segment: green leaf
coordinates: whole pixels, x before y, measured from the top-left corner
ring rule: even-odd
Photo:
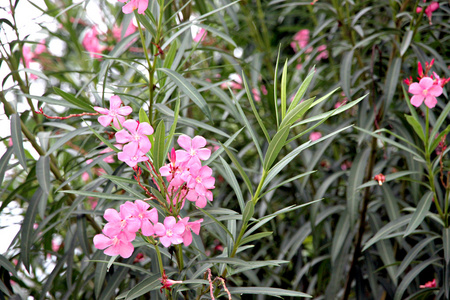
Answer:
[[[448,102],[436,121],[433,125],[433,128],[430,134],[428,144],[431,145],[432,145],[436,135],[439,131],[441,126],[443,123],[447,118],[450,113],[450,102]],[[435,150],[433,148],[429,148],[429,151]]]
[[[86,112],[95,112],[91,105],[84,101],[80,100],[73,95],[65,92],[60,89],[56,87],[53,87],[55,93],[59,95],[64,99],[70,103],[76,106],[82,110]]]
[[[278,69],[280,54],[281,46],[280,44],[278,51],[278,52],[275,69],[274,74],[274,103],[273,103],[275,110],[276,119],[276,123],[277,127],[280,123],[279,121],[278,106],[277,88],[278,76]]]
[[[425,139],[424,130],[422,127],[422,126],[414,117],[409,115],[405,115],[405,117],[407,121],[411,126],[422,141],[425,143]]]
[[[429,211],[432,202],[433,194],[431,191],[428,191],[422,198],[418,204],[416,209],[412,216],[411,221],[408,226],[404,233],[403,238],[404,238],[412,233],[422,222]]]
[[[149,125],[150,123],[150,122],[147,114],[143,108],[141,107],[139,111],[139,122],[143,123],[144,122],[148,123]]]
[[[291,291],[277,288],[261,287],[245,287],[231,288],[230,286],[229,290],[231,294],[237,294],[241,295],[244,294],[267,295],[279,297],[281,296],[302,297],[307,298],[311,298],[313,297],[305,293],[295,291]]]
[[[205,165],[209,165],[212,162],[216,160],[218,156],[224,152],[224,147],[221,147],[215,151],[207,161],[205,161]],[[224,143],[222,144],[226,147],[228,147],[241,132],[244,128],[244,127],[240,129],[234,134]]]
[[[450,228],[443,228],[442,236],[444,251],[444,257],[447,265],[449,264],[450,260]]]
[[[50,176],[50,158],[47,156],[41,156],[38,160],[36,164],[36,176],[40,186],[44,192],[48,195],[50,191],[51,187]]]
[[[67,263],[67,260],[69,256],[73,250],[68,250],[62,257],[58,258],[58,260],[50,275],[48,276],[46,281],[40,292],[40,297],[39,299],[43,300],[47,298],[47,293],[50,289],[54,280],[60,273],[61,268]]]
[[[121,195],[106,193],[97,192],[93,192],[78,190],[62,190],[61,193],[73,194],[81,196],[92,197],[94,197],[102,199],[119,200],[124,201],[131,201],[136,200],[136,197],[132,196]]]
[[[422,262],[409,271],[403,279],[399,286],[397,288],[394,296],[394,300],[401,300],[403,297],[403,295],[407,288],[411,285],[412,281],[416,279],[420,273],[421,272],[430,265],[438,262],[441,258],[439,257],[432,257]]]
[[[347,184],[347,190],[346,195],[347,201],[347,205],[349,216],[349,221],[352,228],[356,224],[356,220],[358,212],[360,200],[360,196],[357,187],[362,184],[366,169],[370,152],[370,148],[366,148],[365,150],[358,153],[353,161],[349,177]]]
[[[253,112],[267,140],[270,144],[270,140],[271,140],[266,128],[255,106],[253,96],[251,92],[247,83],[246,77],[243,72],[242,76],[243,80],[243,81],[247,95],[247,97],[251,106]]]
[[[351,74],[353,55],[354,50],[353,50],[346,52],[343,56],[340,71],[341,85],[344,92],[347,98],[349,99],[353,98],[350,96],[352,95],[350,90],[351,82]]]
[[[302,117],[312,105],[314,100],[314,98],[313,98],[306,100],[299,104],[291,110],[290,110],[286,116],[282,121],[280,125],[280,129],[286,126],[291,126],[294,122]]]
[[[399,178],[401,178],[409,175],[418,174],[418,172],[416,171],[399,171],[401,172],[396,172],[391,174],[385,175],[385,182],[389,182]],[[356,189],[361,189],[372,186],[379,185],[379,183],[378,182],[374,180],[371,180],[367,182],[357,187],[359,188]]]
[[[125,299],[128,300],[134,299],[146,294],[151,291],[156,290],[161,288],[161,280],[160,282],[161,275],[159,274],[155,274],[157,275],[150,276],[144,279],[137,284],[129,291],[128,292]]]
[[[281,85],[281,119],[283,123],[286,114],[287,100],[287,69],[288,61],[286,60],[283,70],[282,74]]]
[[[126,275],[128,274],[129,270],[127,267],[122,267],[122,266],[114,270],[114,274],[109,279],[106,286],[98,299],[101,300],[109,300],[114,294],[119,285],[122,283]],[[132,256],[124,261],[125,264],[132,264],[134,260],[135,256],[136,255],[132,255]]]
[[[73,138],[79,136],[84,133],[89,131],[89,128],[83,127],[81,128],[74,130],[76,131],[71,131],[66,134],[63,136],[57,139],[55,143],[51,146],[49,150],[47,151],[46,156],[48,156],[61,147]]]
[[[406,29],[406,33],[403,37],[403,39],[400,48],[400,56],[403,57],[403,56],[409,48],[410,46],[414,31],[413,32],[410,28]]]
[[[0,255],[0,266],[4,268],[9,272],[11,272],[14,277],[19,278],[17,271],[16,271],[14,266],[7,258],[2,255]]]
[[[165,125],[163,120],[161,120],[158,125],[156,130],[154,134],[153,155],[153,162],[156,169],[157,170],[159,170],[162,166],[164,162],[165,158]]]
[[[224,144],[221,144],[222,147],[236,167],[239,173],[243,179],[251,195],[253,195],[253,188],[250,180],[235,156],[234,155]]]
[[[11,136],[13,144],[14,153],[19,162],[25,171],[27,170],[26,159],[23,145],[23,141],[21,129],[21,121],[19,115],[15,113],[11,115]]]
[[[206,210],[202,209],[203,208],[198,207],[198,209],[208,216],[210,218],[226,232],[233,240],[234,242],[234,237],[224,224],[219,221]]]
[[[250,242],[255,240],[259,240],[266,237],[271,236],[273,232],[271,231],[269,232],[263,232],[251,235],[246,237],[241,240],[240,245],[241,246],[246,244]]]
[[[393,61],[389,66],[388,73],[386,77],[385,85],[383,90],[386,96],[386,102],[385,107],[390,107],[390,105],[394,96],[396,90],[398,86],[398,81],[402,59],[398,57],[397,57],[393,59]]]
[[[337,258],[342,251],[342,248],[346,239],[351,232],[350,229],[349,214],[345,210],[341,215],[338,222],[336,226],[336,230],[334,232],[331,249],[331,262],[334,267]]]
[[[32,248],[33,236],[35,235],[35,231],[33,227],[35,222],[36,214],[37,216],[39,202],[40,202],[43,195],[43,190],[39,187],[38,187],[30,200],[21,228],[21,249],[20,256],[25,268],[29,273],[30,269],[30,257]]]
[[[401,217],[396,220],[390,222],[381,228],[371,239],[366,242],[362,251],[364,251],[374,244],[375,243],[383,239],[387,238],[388,235],[393,232],[403,227],[409,223],[412,217],[412,215],[406,215]]]
[[[167,141],[165,145],[164,157],[166,157],[169,152],[172,140],[174,136],[177,125],[179,115],[180,103],[180,97],[177,97],[176,104],[175,103],[174,117],[172,125],[171,125],[169,133],[167,137]]]
[[[234,174],[230,167],[223,158],[219,156],[219,158],[225,170],[226,174],[224,176],[227,180],[230,185],[233,189],[237,197],[241,212],[245,211],[244,210],[245,204],[241,189],[241,188],[238,183]]]
[[[272,140],[269,144],[268,149],[265,156],[263,166],[263,170],[268,171],[271,167],[285,143],[286,140],[288,136],[290,127],[289,126],[285,126],[278,130],[278,131],[275,135]]]
[[[399,277],[410,265],[412,261],[416,259],[416,256],[420,253],[422,249],[429,245],[432,241],[438,238],[438,236],[433,236],[429,237],[425,238],[427,239],[422,240],[414,246],[414,248],[408,251],[408,254],[403,258],[401,263],[398,269],[397,270],[396,277]]]
[[[289,113],[293,108],[297,107],[298,104],[305,94],[309,86],[310,82],[311,82],[316,71],[313,67],[305,79],[303,81],[300,87],[294,97],[294,98],[290,104],[287,112]]]
[[[2,186],[2,184],[4,177],[6,171],[8,167],[8,163],[12,154],[14,150],[14,148],[10,146],[2,156],[0,160],[0,186]]]
[[[168,75],[172,80],[190,99],[194,101],[194,102],[205,114],[209,119],[212,122],[211,114],[208,106],[206,102],[199,92],[184,78],[176,72],[172,70],[164,68],[159,68],[158,70],[162,71]]]
[[[243,215],[242,222],[243,220],[243,226],[245,226],[252,217],[254,213],[254,204],[252,201],[248,201],[246,205],[244,210]]]
[[[447,135],[450,131],[450,125],[449,125],[431,142],[433,143],[429,144],[428,152],[430,153],[436,149],[436,148],[439,144],[443,137]]]

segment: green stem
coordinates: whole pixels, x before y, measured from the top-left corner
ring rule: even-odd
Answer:
[[[177,255],[176,256],[177,258],[178,268],[180,272],[183,270],[184,266],[184,261],[182,249],[181,244],[179,244],[175,246],[176,251]]]

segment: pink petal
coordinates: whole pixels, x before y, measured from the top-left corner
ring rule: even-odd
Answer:
[[[428,89],[428,94],[433,96],[436,97],[437,97],[441,95],[443,91],[442,87],[438,85],[433,85],[432,87]]]
[[[184,149],[188,151],[191,149],[191,138],[189,136],[185,135],[181,135],[177,140],[178,144]],[[178,156],[178,153],[177,154]],[[178,157],[177,158],[178,160]]]
[[[146,216],[153,224],[156,224],[158,221],[158,213],[156,208],[151,209],[148,213],[147,211]]]
[[[100,116],[98,119],[99,123],[103,126],[105,127],[109,126],[111,122],[113,119],[113,118],[107,115],[108,116]]]
[[[127,143],[133,140],[132,136],[126,131],[126,130],[122,129],[115,134],[116,140],[119,143]]]
[[[95,235],[93,240],[95,248],[102,250],[112,245],[112,240],[104,235],[102,234],[98,234],[96,235]]]
[[[178,162],[184,162],[189,160],[190,159],[190,155],[184,150],[177,150],[176,153],[176,157]]]
[[[171,238],[172,245],[173,244],[179,244],[183,243],[183,238],[181,236],[173,235]]]
[[[112,97],[111,95],[110,102],[110,110],[114,110],[114,111],[118,109],[122,103],[122,102],[119,96],[113,95]]]
[[[206,205],[207,201],[205,197],[203,196],[199,196],[199,197],[195,204],[197,206],[200,208],[204,208]]]
[[[206,144],[207,143],[205,138],[201,136],[195,136],[192,140],[192,148],[194,149],[198,149],[203,148]]]
[[[110,208],[105,210],[104,217],[108,222],[120,222],[121,220],[121,218],[119,214],[115,209]]]
[[[183,242],[185,246],[189,246],[192,242],[192,234],[190,230],[188,230],[184,233],[183,238]]]
[[[116,246],[112,246],[105,250],[104,252],[106,255],[113,256],[119,255],[120,251],[120,249],[119,245],[114,245]]]
[[[132,108],[129,106],[124,106],[122,107],[121,107],[117,109],[117,113],[121,115],[126,116],[132,113]]]
[[[132,134],[136,133],[136,131],[138,127],[139,126],[137,121],[133,120],[125,120],[127,121],[123,122],[122,126],[130,131],[131,135]]]
[[[109,110],[108,109],[96,106],[92,107],[94,108],[94,110],[102,114],[106,114],[105,115],[109,114]]]
[[[199,172],[199,176],[202,178],[206,178],[211,177],[212,173],[212,169],[211,168],[207,166],[203,166],[200,170]]]
[[[150,0],[138,0],[139,4],[138,2],[138,13],[140,14],[144,14],[144,13],[148,6],[148,1]]]
[[[128,2],[126,5],[125,4],[122,8],[123,13],[126,14],[132,13],[136,8],[134,4],[134,1],[132,1]]]
[[[141,200],[137,200],[136,199],[135,204],[139,212],[142,212],[147,210],[150,206],[149,204]]]
[[[422,87],[422,89],[426,89],[430,88],[433,84],[433,80],[429,77],[425,77],[421,79],[419,83],[420,87]]]
[[[181,222],[177,223],[174,227],[173,225],[173,232],[178,235],[180,235],[184,233],[185,231],[185,224]]]
[[[156,223],[154,227],[155,233],[156,234],[159,236],[164,236],[166,234],[166,230],[164,225],[160,223]]]
[[[411,104],[416,107],[419,107],[422,103],[424,99],[424,96],[422,95],[414,95],[410,100]]]
[[[209,189],[213,189],[214,187],[215,179],[214,177],[210,177],[202,180],[202,184],[203,184],[205,188]]]
[[[211,150],[206,148],[201,149],[197,150],[197,155],[199,159],[204,160],[208,160],[211,155]]]
[[[164,221],[164,226],[167,228],[173,228],[173,227],[176,223],[176,219],[172,216],[168,216],[170,217],[166,217]]]
[[[163,245],[164,246],[167,248],[170,247],[171,243],[171,239],[170,238],[165,236],[161,236],[160,239],[160,241]]]
[[[143,153],[147,153],[151,148],[151,144],[149,140],[146,136],[142,136],[140,139],[139,144],[139,150],[143,152]]]
[[[137,131],[140,135],[152,135],[154,131],[151,125],[145,122],[142,123],[141,122]]]
[[[148,220],[144,220],[142,223],[141,230],[143,235],[146,236],[150,236],[154,234],[155,233],[154,226]]]
[[[118,115],[114,118],[113,119],[113,123],[114,127],[117,127],[115,128],[119,129],[121,128],[121,124],[123,124],[125,120],[126,119],[122,116]]]
[[[426,95],[425,102],[424,100],[426,106],[429,108],[434,108],[436,106],[437,102],[437,101],[436,97],[432,96],[433,95],[428,95],[427,97]]]
[[[124,258],[129,258],[132,254],[134,250],[134,246],[129,242],[122,242],[124,243],[120,243],[119,252],[120,256],[121,256]]]
[[[409,86],[408,92],[415,95],[420,94],[422,93],[423,89],[420,85],[419,85],[420,84],[415,82],[413,83]]]

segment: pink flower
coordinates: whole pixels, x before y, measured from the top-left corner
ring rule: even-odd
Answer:
[[[212,169],[207,166],[202,166],[198,164],[195,164],[190,167],[189,171],[184,172],[181,177],[181,178],[187,182],[187,187],[190,189],[187,195],[187,199],[190,201],[195,201],[197,206],[201,208],[206,207],[207,200],[212,201],[213,196],[211,191],[209,190],[214,188],[215,178],[211,176],[212,174]]]
[[[23,61],[25,68],[31,69],[31,63],[35,63],[34,59],[40,54],[44,52],[46,50],[45,41],[46,40],[41,40],[39,44],[37,44],[34,53],[28,45],[24,45],[23,48]],[[35,79],[38,77],[34,74],[29,74],[30,79]]]
[[[95,235],[93,241],[96,248],[100,250],[107,249],[103,252],[107,255],[112,256],[119,255],[125,258],[130,257],[134,250],[134,247],[131,242],[135,239],[135,234],[131,234],[126,232],[121,232],[116,235],[111,235],[107,233],[103,229],[103,234],[99,234]]]
[[[328,51],[325,49],[327,49],[326,45],[322,45],[317,48],[319,53],[315,59],[318,61],[320,61],[322,59],[327,59],[328,57]]]
[[[150,236],[154,234],[154,228],[153,224],[156,224],[158,221],[158,214],[156,208],[149,210],[147,209],[151,206],[145,202],[141,200],[136,200],[134,204],[131,202],[127,202],[123,204],[128,206],[131,212],[132,216],[136,219],[140,221],[140,226],[143,236]]]
[[[431,19],[432,17],[432,13],[438,9],[439,7],[439,3],[435,1],[432,1],[425,10],[425,14],[426,14],[429,20],[430,26],[432,23]]]
[[[92,26],[92,28],[86,32],[86,33],[83,39],[82,44],[83,46],[89,53],[92,58],[101,58],[100,52],[101,53],[104,49],[105,51],[106,47],[101,45],[97,36],[98,36],[98,32],[96,26]]]
[[[178,281],[172,280],[168,278],[165,272],[165,270],[163,270],[163,277],[158,279],[161,281],[162,287],[161,286],[160,291],[162,294],[162,290],[165,289],[170,290],[172,285],[175,284],[183,283],[183,281]]]
[[[435,85],[432,78],[428,77],[424,77],[417,83],[412,83],[409,87],[409,93],[414,95],[410,100],[411,104],[416,107],[418,107],[424,102],[427,107],[432,108],[436,106],[437,102],[436,97],[440,96],[443,90],[441,86]]]
[[[122,38],[121,34],[122,32],[122,26],[118,27],[117,25],[114,25],[112,32],[115,39],[117,39],[117,41],[120,41]],[[137,27],[132,23],[134,22],[130,22],[125,32],[123,37],[126,37],[137,31]]]
[[[205,40],[207,34],[205,29],[204,28],[200,28],[200,29],[196,35],[193,40],[198,43],[198,42],[203,41],[204,41],[204,38]]]
[[[204,148],[206,145],[206,139],[201,136],[197,136],[192,139],[186,135],[182,135],[178,138],[177,143],[185,150],[177,150],[176,155],[177,161],[181,162],[185,162],[189,165],[196,163],[201,164],[200,160],[206,160],[210,157],[211,153],[211,149]]]
[[[123,147],[123,151],[118,153],[118,158],[119,160],[124,162],[133,168],[134,167],[140,162],[147,161],[149,158],[145,156],[145,153],[140,150],[139,151],[138,144],[136,143],[129,143]]]
[[[309,137],[309,138],[311,141],[315,141],[321,138],[322,136],[321,132],[312,132]]]
[[[138,9],[138,13],[140,14],[144,14],[146,9],[147,9],[149,0],[129,0],[127,4],[122,7],[122,12],[126,14],[132,13],[135,9]],[[127,0],[118,0],[123,3],[127,2]]]
[[[290,44],[294,51],[295,52],[297,52],[306,47],[309,41],[309,33],[310,33],[308,29],[302,29],[295,34],[293,38],[293,42]]]
[[[239,90],[243,89],[243,85],[242,77],[239,75],[234,73],[229,76],[230,80],[231,79],[233,80],[223,83],[222,83],[220,87],[223,89],[227,89],[229,87],[233,90]]]
[[[188,247],[192,242],[192,234],[191,230],[197,235],[199,235],[201,224],[199,223],[203,222],[203,218],[193,222],[188,222],[190,217],[186,217],[182,219],[179,221],[185,224],[185,230],[182,236],[183,240],[183,244]]]
[[[147,136],[153,134],[154,131],[151,125],[145,122],[141,123],[135,120],[127,120],[122,124],[125,129],[118,131],[115,136],[118,143],[125,143],[136,144],[139,150],[145,154],[150,150],[151,144]]]
[[[255,88],[253,88],[252,91],[253,96],[255,101],[258,102],[262,101],[261,100],[260,92]]]
[[[436,283],[436,279],[432,279],[434,280],[428,282],[423,285],[418,286],[421,288],[433,288],[437,286]]]
[[[96,111],[106,116],[99,116],[98,120],[100,124],[106,127],[110,125],[111,121],[113,121],[113,126],[119,129],[122,127],[118,124],[123,124],[125,120],[124,116],[128,116],[132,112],[132,108],[129,106],[125,106],[121,107],[122,102],[119,96],[113,95],[110,99],[110,109],[108,109],[96,106],[93,107]]]
[[[185,224],[181,222],[177,223],[175,218],[173,216],[165,217],[164,224],[158,223],[154,226],[155,232],[160,238],[160,242],[166,247],[168,247],[172,244],[181,244],[183,241],[182,235],[185,230]]]
[[[120,212],[118,212],[114,209],[110,208],[105,211],[104,217],[108,222],[104,227],[103,232],[111,237],[117,235],[122,231],[126,231],[130,233],[135,234],[139,229],[142,223],[138,219],[134,217],[133,213],[134,209],[130,206],[135,204],[128,202],[130,204],[122,204],[120,207]]]

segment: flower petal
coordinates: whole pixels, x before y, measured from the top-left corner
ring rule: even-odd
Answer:
[[[188,151],[190,151],[191,147],[191,138],[189,136],[185,135],[180,135],[178,139],[177,140],[178,144],[184,149]],[[178,157],[177,158],[178,160]]]
[[[424,99],[424,96],[422,95],[414,95],[410,100],[411,104],[416,107],[419,107],[422,103]]]

